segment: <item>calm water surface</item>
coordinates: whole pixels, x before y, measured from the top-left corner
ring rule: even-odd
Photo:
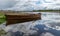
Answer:
[[[44,33],[44,32],[48,32],[54,35],[54,36],[60,36],[60,13],[50,13],[50,12],[37,12],[37,13],[41,13],[42,14],[41,17],[42,19],[41,20],[33,21],[32,22],[20,23],[18,25],[16,24],[16,25],[10,25],[10,26],[8,26],[6,28],[2,25],[3,28],[4,28],[4,30],[8,31],[9,30],[9,31],[13,31],[16,32],[16,31],[21,31],[25,33],[27,32],[27,33],[31,33],[31,34],[33,33],[36,32],[37,29],[39,29],[39,33],[43,32]],[[33,30],[30,30],[30,27],[34,27],[34,29]],[[34,30],[35,28],[36,30]],[[33,13],[34,14],[34,13]],[[32,23],[33,22],[33,23]],[[22,25],[21,24],[22,24]],[[37,29],[36,28],[37,28]],[[15,35],[15,34],[14,34]],[[19,34],[18,35],[19,35]]]

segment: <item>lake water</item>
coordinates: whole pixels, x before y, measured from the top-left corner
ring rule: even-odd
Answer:
[[[45,23],[48,25],[50,25],[52,27],[57,28],[55,29],[60,30],[60,13],[42,13],[42,20],[47,21]],[[50,26],[48,26],[48,27],[49,27]],[[59,27],[59,28],[58,29],[58,27]]]
[[[39,35],[39,33],[44,33],[45,34],[46,32],[50,32],[48,33],[49,34],[49,36],[60,36],[60,13],[57,13],[55,12],[55,13],[51,13],[51,12],[37,12],[37,13],[41,13],[42,14],[41,17],[42,19],[41,20],[31,21],[31,22],[19,23],[14,25],[10,25],[6,27],[6,26],[4,27],[4,25],[0,25],[0,27],[3,27],[3,28],[5,31],[12,31],[12,32],[20,31],[25,33],[29,33],[30,34],[36,33],[38,31],[39,32],[37,35]],[[51,33],[50,35],[49,33]],[[39,31],[38,30],[39,30]],[[45,32],[45,33],[44,32]],[[14,35],[15,35],[15,34]],[[19,34],[18,34],[19,35]],[[47,35],[48,36],[48,35]]]

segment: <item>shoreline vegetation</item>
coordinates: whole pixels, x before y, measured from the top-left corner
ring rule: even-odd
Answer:
[[[60,12],[60,10],[39,10],[27,11],[20,11],[8,10],[0,10],[0,13],[5,12]]]
[[[60,10],[33,10],[33,12],[60,12]]]

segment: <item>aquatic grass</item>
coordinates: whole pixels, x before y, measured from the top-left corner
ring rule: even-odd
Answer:
[[[0,20],[0,24],[6,21],[4,20],[6,19],[1,18]]]
[[[5,32],[2,28],[0,31],[0,36],[4,36],[8,33],[6,32]]]
[[[4,14],[0,13],[0,24],[4,22],[5,22],[6,16],[5,18]]]

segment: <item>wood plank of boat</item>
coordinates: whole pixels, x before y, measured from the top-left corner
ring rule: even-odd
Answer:
[[[21,23],[30,21],[34,21],[40,19],[41,19],[41,13],[37,13],[39,14],[17,14],[19,15],[15,14],[11,15],[13,14],[5,14],[6,18],[6,22],[7,20],[6,25],[9,25],[17,23]]]

